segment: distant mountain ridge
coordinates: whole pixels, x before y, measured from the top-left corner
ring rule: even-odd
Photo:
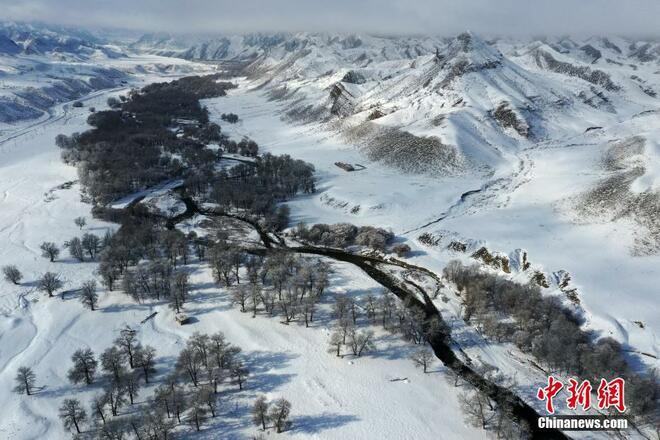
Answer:
[[[125,56],[121,49],[85,31],[61,27],[19,23],[0,23],[0,123],[9,123],[41,116],[54,104],[76,99],[93,91],[118,86],[125,77],[124,73],[114,68],[104,65],[104,60],[115,59]]]
[[[145,35],[130,46],[132,50],[196,60],[241,62],[241,74],[283,104],[283,116],[301,122],[327,122],[338,119],[360,145],[373,145],[373,140],[359,137],[367,133],[372,137],[381,130],[404,130],[419,138],[434,138],[434,148],[454,148],[458,157],[443,150],[441,157],[451,157],[451,167],[439,167],[442,172],[461,172],[457,168],[490,169],[508,161],[520,148],[545,140],[579,135],[590,127],[611,125],[630,118],[636,113],[660,107],[657,95],[660,90],[660,43],[656,41],[635,41],[619,37],[575,39],[564,37],[525,39],[505,38],[489,39],[467,32],[452,38],[428,36],[382,36],[347,34],[298,33],[254,34],[227,36],[178,36],[158,34]],[[374,157],[383,152],[376,147]],[[404,150],[395,149],[397,156]]]

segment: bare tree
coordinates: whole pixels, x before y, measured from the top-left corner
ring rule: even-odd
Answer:
[[[94,260],[101,247],[101,239],[97,235],[89,233],[85,233],[82,237],[81,242],[82,247],[89,255],[90,259]]]
[[[172,288],[170,296],[170,307],[178,313],[186,301],[190,290],[189,277],[188,273],[181,271],[176,271],[172,276]]]
[[[226,349],[223,354],[221,361],[220,368],[227,369],[231,370],[232,366],[236,363],[236,359],[238,355],[241,351],[241,348],[230,344]]]
[[[337,331],[341,333],[342,337],[342,343],[345,344],[347,343],[347,338],[350,334],[355,332],[354,326],[351,320],[347,317],[344,317],[337,322]]]
[[[244,285],[236,288],[232,293],[232,303],[240,305],[241,312],[247,312],[245,307],[250,296],[250,287]]]
[[[270,410],[269,417],[276,429],[278,434],[282,432],[290,425],[287,421],[290,414],[291,408],[291,403],[284,398],[280,398],[274,402]]]
[[[184,392],[179,388],[181,387],[173,386],[169,395],[169,402],[171,408],[179,423],[182,423],[181,415],[185,412],[189,404],[189,400]]]
[[[316,302],[319,298],[314,296],[309,296],[304,299],[301,303],[301,310],[303,314],[306,327],[309,327],[309,322],[313,322],[316,305]]]
[[[129,427],[127,423],[127,419],[123,418],[116,418],[114,419],[108,420],[108,422],[100,427],[98,432],[99,438],[104,439],[125,439],[129,431]]]
[[[366,299],[366,302],[364,307],[368,319],[374,324],[375,324],[377,309],[377,301],[375,295],[369,294]]]
[[[86,222],[86,218],[82,216],[74,219],[74,223],[81,229],[87,224]]]
[[[248,288],[250,304],[252,312],[252,318],[256,317],[258,307],[261,300],[261,292],[258,285],[255,283],[250,283]]]
[[[147,345],[143,348],[139,347],[134,355],[135,359],[136,365],[142,369],[143,375],[145,380],[145,384],[149,384],[149,377],[156,372],[155,367],[155,362],[156,352],[155,348]]]
[[[124,353],[116,347],[112,346],[104,351],[101,355],[101,366],[104,371],[112,375],[114,381],[119,382],[124,373],[125,367],[124,368],[125,357]]]
[[[289,285],[286,290],[283,296],[280,298],[278,303],[284,315],[284,323],[288,325],[292,320],[294,320],[298,312],[297,295],[293,286]]]
[[[101,261],[97,271],[101,278],[102,284],[106,286],[112,292],[116,281],[119,277],[120,273],[116,265],[111,262],[105,261]]]
[[[381,316],[381,320],[382,326],[387,330],[390,326],[395,308],[395,302],[393,297],[388,291],[384,291],[383,295],[378,303],[380,311]]]
[[[265,396],[259,396],[256,400],[253,406],[252,411],[252,415],[254,424],[261,427],[265,431],[267,427],[268,414],[269,406]]]
[[[23,275],[15,265],[7,265],[2,267],[2,270],[5,280],[14,284],[19,285]]]
[[[84,262],[85,258],[85,251],[83,247],[82,242],[79,237],[75,237],[65,243],[63,247],[68,248],[69,254],[80,262]]]
[[[81,290],[81,301],[83,305],[89,308],[93,311],[95,310],[98,303],[98,295],[96,292],[96,281],[91,280],[84,283]]]
[[[203,365],[202,362],[202,358],[197,351],[187,347],[180,351],[176,366],[176,370],[186,372],[195,388],[199,383],[199,376]]]
[[[239,386],[239,389],[242,390],[245,382],[249,374],[249,370],[245,367],[243,363],[239,361],[234,363],[231,369],[231,375]]]
[[[211,340],[209,336],[205,334],[201,334],[198,332],[194,332],[190,337],[187,342],[187,346],[198,353],[204,368],[209,368],[209,356]]]
[[[151,431],[146,414],[150,410],[143,408],[137,411],[137,413],[130,416],[126,419],[126,424],[136,440],[141,440],[149,438]]]
[[[218,387],[228,376],[228,372],[216,366],[209,365],[209,367],[207,370],[207,374],[209,382],[213,389],[213,391],[216,395],[218,392]]]
[[[333,305],[333,312],[332,310],[333,315],[338,321],[342,321],[347,315],[349,309],[349,305],[350,301],[346,296],[342,295],[343,296],[337,296],[334,304]]]
[[[97,394],[92,400],[90,405],[92,417],[97,420],[101,420],[102,424],[106,424],[106,410],[107,402],[105,394]]]
[[[128,360],[130,368],[135,368],[136,364],[135,359],[135,354],[141,345],[137,339],[136,331],[132,329],[128,326],[127,326],[120,331],[120,335],[115,341],[116,345]]]
[[[330,347],[329,351],[335,353],[338,358],[341,354],[341,348],[343,344],[343,336],[341,332],[336,330],[330,335]]]
[[[423,368],[423,372],[427,374],[428,367],[432,361],[434,357],[433,353],[429,349],[422,348],[413,352],[410,357],[414,363],[416,367],[420,367]]]
[[[217,413],[217,396],[215,392],[208,386],[202,386],[197,392],[194,398],[200,405],[205,405],[212,417],[215,417]]]
[[[37,281],[37,288],[42,291],[48,293],[49,297],[52,297],[55,292],[63,287],[63,283],[59,275],[51,272],[45,272]]]
[[[112,380],[109,385],[105,388],[105,392],[104,397],[108,404],[110,408],[111,412],[113,416],[117,416],[120,408],[126,404],[126,389],[118,381]]]
[[[147,438],[160,439],[170,439],[170,433],[175,429],[175,424],[169,417],[165,418],[163,413],[160,411],[146,410],[144,416],[145,429],[154,434],[154,436]]]
[[[200,431],[201,425],[206,418],[207,410],[205,405],[201,402],[196,399],[192,399],[189,410],[188,420],[191,425],[195,427],[196,431]]]
[[[374,346],[373,339],[374,335],[373,331],[356,331],[352,328],[349,334],[349,341],[353,354],[359,357],[365,351],[371,351],[375,349],[375,344]]]
[[[158,411],[162,413],[163,409],[166,414],[168,419],[171,418],[170,395],[172,393],[172,389],[163,385],[156,388],[154,392],[154,401],[157,407]]]
[[[60,255],[60,251],[56,244],[52,242],[44,242],[39,246],[42,251],[42,256],[45,258],[49,258],[52,263]]]
[[[35,386],[36,380],[36,376],[32,369],[24,366],[19,368],[15,377],[16,386],[14,387],[13,391],[20,394],[32,395]]]
[[[123,376],[121,380],[121,384],[124,388],[129,397],[130,404],[133,405],[135,399],[139,393],[140,389],[140,383],[138,374],[135,372],[129,372]]]
[[[492,406],[487,396],[475,389],[474,391],[466,393],[459,394],[459,402],[465,414],[467,421],[474,426],[484,429],[488,428],[488,423],[492,420],[493,416],[491,409]]]
[[[72,368],[68,371],[67,377],[72,383],[76,384],[84,382],[88,385],[92,383],[96,370],[98,364],[91,349],[87,348],[88,349],[79,349],[74,352],[71,358],[73,364]]]
[[[208,346],[209,355],[214,358],[215,363],[219,368],[224,369],[224,357],[226,352],[230,345],[225,339],[223,332],[218,332],[209,336],[209,348]]]
[[[75,399],[65,399],[59,409],[59,416],[63,423],[65,429],[70,430],[74,428],[79,435],[81,432],[80,425],[87,420],[87,415],[79,400]]]
[[[277,297],[275,293],[269,290],[262,290],[261,295],[261,301],[263,305],[265,310],[270,316],[274,316]]]

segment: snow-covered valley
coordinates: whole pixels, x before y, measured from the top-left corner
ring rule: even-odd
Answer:
[[[259,432],[249,416],[254,399],[263,393],[269,400],[284,397],[292,403],[292,429],[267,437],[424,439],[483,438],[493,435],[468,423],[447,367],[435,358],[425,375],[408,359],[417,346],[368,322],[366,326],[375,331],[375,349],[362,357],[327,353],[333,329],[332,307],[335,297],[344,295],[364,301],[369,294],[380,295],[383,287],[353,265],[334,261],[327,291],[311,329],[299,321],[285,326],[279,318],[239,312],[229,288],[216,284],[209,264],[194,259],[188,265],[192,292],[184,310],[192,322],[181,327],[165,301],[137,303],[119,289],[99,288],[99,310],[89,311],[76,300],[83,282],[97,277],[98,263],[63,255],[53,263],[41,257],[40,242],[51,241],[60,245],[85,231],[101,236],[119,226],[92,217],[92,205],[82,197],[77,169],[62,162],[54,137],[86,131],[89,108],[106,109],[108,98],[126,94],[132,88],[189,75],[214,73],[239,63],[241,76],[227,78],[239,86],[223,96],[202,100],[210,116],[232,140],[256,140],[261,153],[286,154],[314,165],[317,191],[289,199],[291,231],[299,223],[343,223],[392,229],[395,242],[411,246],[404,261],[430,270],[440,277],[448,261],[480,262],[484,271],[526,284],[539,272],[548,281],[542,295],[555,296],[584,319],[583,329],[593,331],[593,338],[611,337],[623,344],[637,372],[660,367],[658,284],[660,277],[659,183],[660,101],[648,90],[660,90],[659,59],[639,61],[642,43],[608,42],[615,47],[631,47],[624,55],[597,38],[583,43],[498,41],[488,42],[468,33],[455,39],[297,36],[265,42],[229,37],[222,52],[187,42],[174,51],[171,41],[141,40],[121,53],[87,58],[83,63],[116,72],[122,80],[48,106],[42,116],[0,126],[0,265],[17,265],[25,278],[20,285],[0,284],[0,388],[0,437],[12,439],[68,438],[57,416],[62,399],[76,397],[87,406],[102,384],[71,385],[67,378],[72,352],[85,347],[100,355],[129,325],[143,344],[157,348],[155,382],[141,390],[136,407],[150,407],[150,392],[167,377],[191,334],[223,332],[229,342],[240,346],[251,374],[243,391],[228,381],[220,389],[218,413],[197,432],[189,425],[174,430],[182,438],[256,438]],[[454,347],[472,362],[489,364],[516,381],[509,386],[540,413],[545,406],[534,397],[547,378],[530,356],[509,343],[495,342],[462,318],[462,299],[447,281],[434,303],[451,327]],[[141,192],[173,216],[186,211],[169,181],[158,189]],[[10,393],[19,366],[32,367],[40,388],[34,397]],[[36,280],[46,270],[58,273],[65,284],[61,298],[50,298],[38,289]],[[507,258],[507,271],[495,268],[474,257],[483,246],[492,254]],[[184,219],[177,227],[184,232],[204,230],[204,215]],[[587,63],[584,44],[598,46],[599,58]],[[572,438],[608,438],[606,433],[571,432]],[[654,434],[644,427],[624,433],[634,439]],[[238,114],[238,123],[225,123],[221,114]],[[78,216],[88,221],[82,228],[73,223]],[[658,52],[656,42],[641,54]],[[562,62],[591,69],[572,70]],[[590,74],[599,69],[608,73],[605,77]],[[121,412],[132,414],[136,406],[127,406]],[[350,172],[336,163],[354,166]]]

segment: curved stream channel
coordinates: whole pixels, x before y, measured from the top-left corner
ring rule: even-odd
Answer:
[[[437,279],[436,275],[428,269],[395,260],[385,260],[378,257],[358,255],[338,249],[306,245],[294,246],[287,246],[281,238],[263,230],[257,222],[240,216],[217,211],[200,208],[190,196],[186,195],[184,187],[177,189],[186,207],[186,211],[166,221],[166,227],[171,230],[180,222],[198,214],[213,217],[224,217],[236,219],[246,223],[259,234],[263,247],[247,249],[248,253],[265,256],[273,252],[281,251],[322,256],[357,266],[375,281],[395,294],[402,302],[410,307],[417,307],[425,312],[425,330],[429,330],[430,323],[436,320],[443,320],[441,314],[435,306],[427,293],[420,286],[413,284],[423,297],[423,301],[401,281],[381,267],[386,266],[396,266],[420,271]],[[485,394],[502,408],[506,408],[518,421],[526,423],[533,438],[546,439],[568,439],[567,435],[556,429],[538,429],[539,414],[512,391],[483,377],[456,356],[451,347],[451,336],[449,331],[428,331],[429,343],[436,357],[447,367],[453,370],[464,380]],[[477,190],[461,195],[461,202],[468,196],[481,190]]]
[[[443,213],[436,219],[415,228],[406,231],[401,234],[403,235],[423,229],[431,225],[438,223],[446,218],[450,215],[453,210],[465,203],[468,198],[472,195],[482,192],[484,189],[484,187],[480,187],[482,188],[467,191],[461,194],[460,198],[453,204]]]

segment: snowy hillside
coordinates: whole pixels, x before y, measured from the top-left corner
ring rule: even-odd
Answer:
[[[246,116],[235,128],[236,137],[248,136],[276,151],[300,155],[320,169],[323,192],[319,197],[291,203],[296,219],[308,222],[346,222],[387,226],[408,238],[407,242],[421,253],[414,259],[433,266],[453,258],[465,258],[481,246],[514,258],[514,249],[524,249],[535,266],[550,282],[546,291],[576,305],[586,319],[585,327],[629,345],[647,367],[658,367],[656,295],[658,281],[660,194],[657,184],[658,98],[660,87],[658,43],[613,38],[518,40],[505,39],[485,40],[468,33],[452,39],[387,38],[298,34],[263,40],[229,38],[221,59],[242,62],[245,83],[217,108]],[[208,42],[177,53],[185,58],[214,58],[213,54],[197,51]],[[338,162],[366,165],[366,170],[348,173],[333,165]],[[572,288],[558,286],[561,274],[570,274]],[[455,252],[456,242],[465,244],[468,253]],[[532,276],[523,272],[513,277],[522,281]]]
[[[467,292],[444,270],[455,259],[498,281],[496,287],[512,280],[551,302],[557,314],[573,314],[586,360],[612,338],[620,344],[601,361],[624,359],[632,378],[660,367],[658,295],[660,259],[660,43],[614,37],[513,39],[484,37],[468,32],[452,37],[287,33],[215,36],[147,34],[130,44],[114,43],[98,34],[66,28],[8,23],[0,25],[0,239],[0,267],[17,266],[23,279],[0,279],[0,432],[0,439],[69,438],[77,427],[62,424],[63,399],[78,399],[87,411],[80,438],[147,438],[438,439],[527,438],[527,416],[546,413],[536,394],[551,373],[565,380],[573,374],[540,356],[536,337],[533,350],[511,338],[494,336],[492,327],[512,325],[513,317],[468,316]],[[628,432],[551,432],[557,438],[654,438],[653,418],[641,418]],[[291,402],[290,424],[262,426],[253,415],[260,395],[273,406],[281,397]],[[191,345],[200,335],[221,332],[227,340],[216,366],[188,354],[213,348]],[[71,380],[72,355],[88,347],[99,361],[95,380]],[[210,74],[210,82],[190,82],[199,91],[153,86],[154,102],[130,90],[187,76]],[[152,369],[131,360],[117,341],[130,333],[140,348],[155,347]],[[312,229],[340,223],[338,231],[356,231],[346,245],[328,244],[332,226],[314,243]],[[33,395],[12,393],[20,366],[37,374]],[[76,254],[75,237],[98,236],[97,248]],[[63,282],[51,298],[43,282],[47,270]],[[474,415],[475,399],[494,405],[488,419]],[[84,290],[94,279],[98,301],[90,308]],[[50,241],[62,252],[50,258],[43,245]],[[641,401],[639,383],[630,382],[629,395]],[[313,190],[302,178],[313,165]],[[446,327],[430,323],[434,312]],[[121,351],[114,366],[111,346]],[[652,383],[644,388],[653,404]],[[418,362],[423,351],[430,364]]]

